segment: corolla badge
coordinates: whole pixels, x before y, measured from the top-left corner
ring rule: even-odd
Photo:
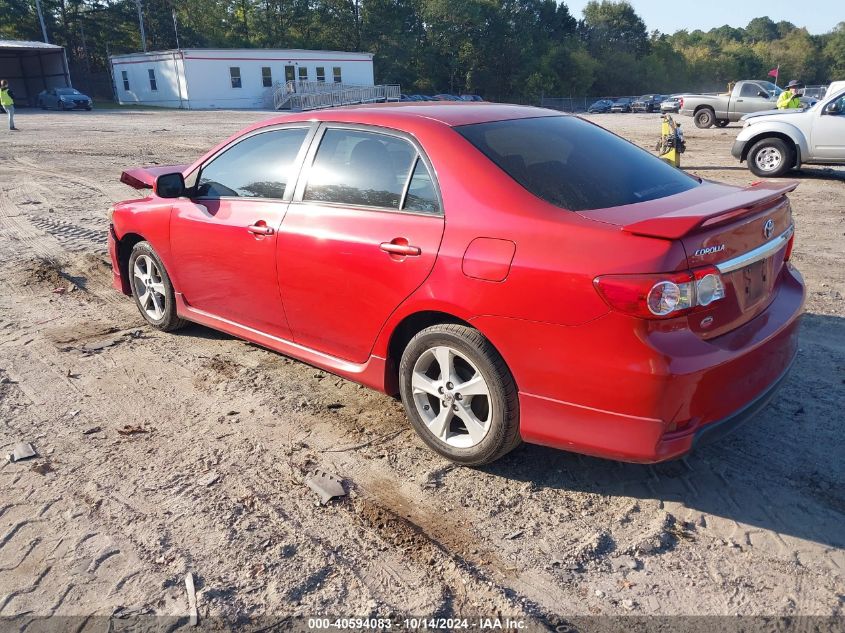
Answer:
[[[772,236],[774,229],[774,222],[772,219],[768,219],[765,223],[763,227],[763,234],[766,239],[770,238]]]
[[[717,253],[726,249],[724,244],[717,245],[701,248],[695,251],[694,254],[696,256],[702,256]]]

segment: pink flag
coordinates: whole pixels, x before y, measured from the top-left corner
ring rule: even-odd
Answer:
[[[768,72],[768,76],[774,77],[777,78],[779,74],[779,65],[777,68],[773,69]]]

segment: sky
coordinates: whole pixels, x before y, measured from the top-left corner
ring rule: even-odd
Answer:
[[[768,15],[775,22],[786,20],[800,27],[806,27],[811,34],[822,34],[830,31],[841,21],[845,21],[845,2],[839,0],[633,0],[628,0],[645,23],[649,32],[656,29],[665,33],[672,33],[681,29],[693,30],[700,29],[704,31],[727,24],[733,27],[745,27],[752,18]],[[589,0],[563,0],[576,20],[583,17],[582,10]]]

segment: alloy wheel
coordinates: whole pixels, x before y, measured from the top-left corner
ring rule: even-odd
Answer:
[[[161,272],[155,261],[149,255],[140,255],[135,260],[133,270],[133,283],[137,299],[141,308],[152,320],[159,321],[164,317],[166,306],[166,292]]]
[[[411,384],[414,403],[419,414],[431,433],[439,440],[455,448],[471,448],[481,443],[489,431],[494,412],[490,389],[478,368],[463,354],[453,347],[440,345],[428,349],[419,357],[414,365]]]

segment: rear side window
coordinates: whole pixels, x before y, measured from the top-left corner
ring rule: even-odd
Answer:
[[[657,199],[687,191],[698,185],[698,181],[676,169],[635,145],[599,127],[573,116],[552,116],[526,119],[517,119],[455,127],[458,132],[517,182],[538,197],[564,209],[578,211],[614,207]]]
[[[421,158],[417,158],[409,184],[403,207],[403,210],[425,213],[436,214],[440,214],[440,208],[433,180],[429,172]]]
[[[264,132],[250,137],[227,149],[202,168],[198,185],[197,196],[201,198],[214,198],[235,197],[279,199],[283,197],[290,176],[290,172],[307,132],[305,128],[296,128]]]
[[[416,150],[408,141],[388,135],[349,129],[327,129],[323,136],[308,177],[303,200],[394,209],[399,209],[403,191],[416,156]]]

